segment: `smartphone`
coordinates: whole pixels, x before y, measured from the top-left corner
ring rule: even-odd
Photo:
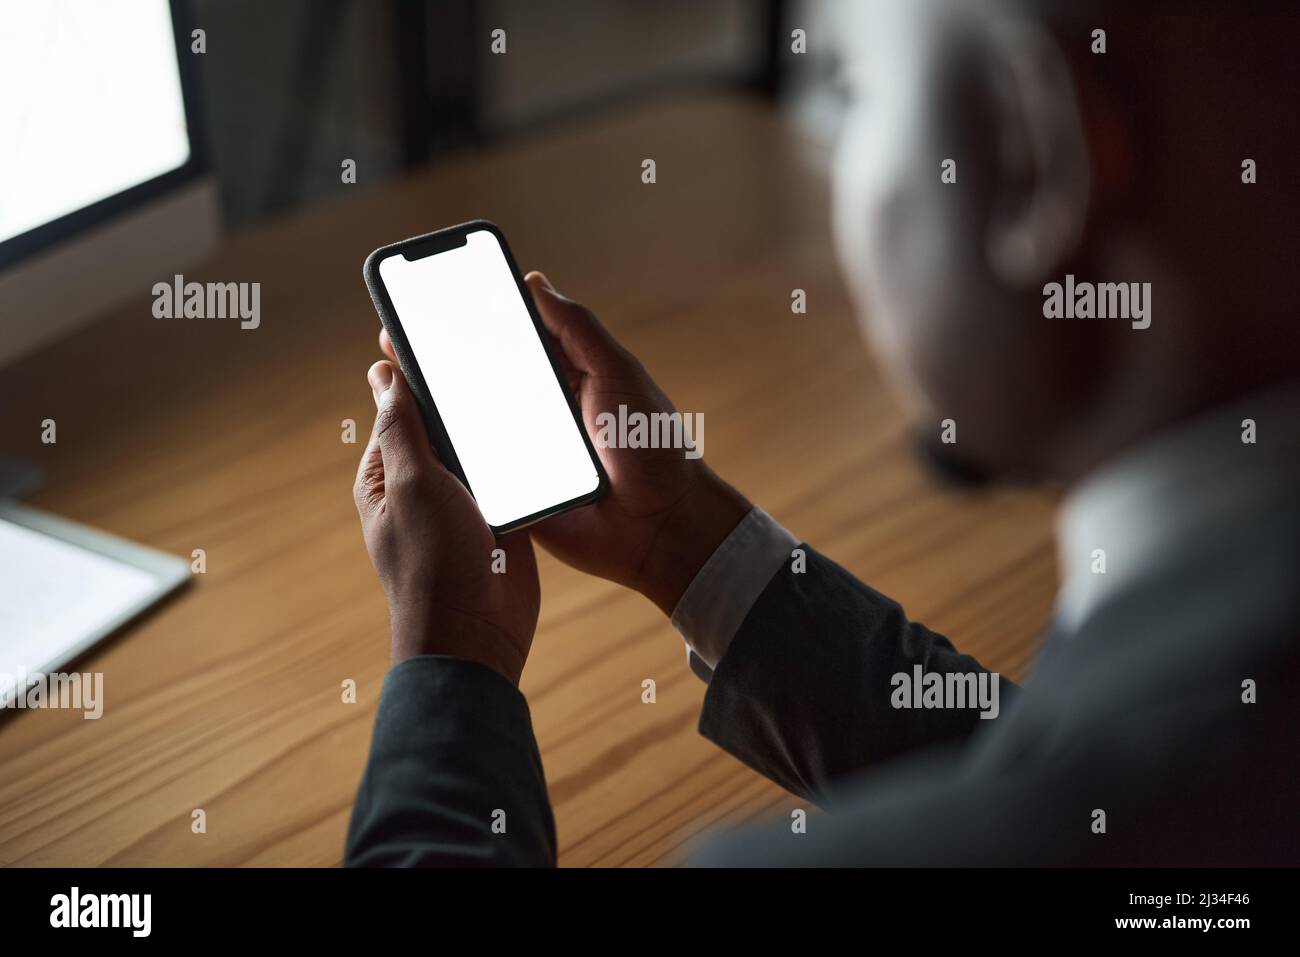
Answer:
[[[589,438],[533,302],[502,233],[494,224],[477,220],[378,248],[367,257],[362,273],[406,378],[417,399],[433,446],[444,465],[467,486],[492,532],[502,534],[600,498],[609,482]]]

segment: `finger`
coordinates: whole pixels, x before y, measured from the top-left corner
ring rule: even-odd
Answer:
[[[378,421],[376,421],[360,460],[354,483],[354,499],[363,522],[363,527],[368,523],[368,519],[382,506],[385,492],[385,474],[379,435]],[[377,406],[380,393],[375,383],[369,383]],[[372,367],[367,376],[368,382],[377,371]]]
[[[384,471],[381,450],[376,436],[373,433],[362,454],[354,484],[354,500],[363,521],[363,528],[367,523],[369,518],[383,502],[384,494]]]
[[[613,338],[590,310],[558,293],[544,274],[534,270],[525,277],[525,281],[532,293],[544,325],[557,341],[564,355],[576,369],[589,374],[604,375],[613,374],[634,361],[631,355]]]
[[[441,468],[432,451],[417,404],[404,378],[391,362],[380,361],[371,366],[367,377],[372,389],[377,411],[371,443],[377,445],[382,462],[385,498],[396,491],[416,485],[433,477]]]
[[[386,329],[381,327],[379,334],[379,346],[382,352],[393,362],[397,361],[394,347]]]
[[[506,557],[506,567],[508,571],[522,571],[526,574],[535,574],[535,558],[529,533],[525,530],[519,530],[496,538],[497,544],[504,550]]]

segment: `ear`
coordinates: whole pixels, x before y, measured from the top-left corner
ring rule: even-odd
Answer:
[[[1039,284],[1079,247],[1087,218],[1090,182],[1087,146],[1067,59],[1057,42],[1044,28],[1024,20],[995,20],[989,27],[987,51],[996,149],[994,189],[996,196],[987,230],[987,256],[993,275],[1010,286],[1027,287]]]

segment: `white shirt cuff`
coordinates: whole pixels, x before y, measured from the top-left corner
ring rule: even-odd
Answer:
[[[673,612],[671,623],[686,641],[692,668],[700,678],[709,679],[698,667],[702,665],[709,676],[723,656],[751,608],[783,563],[790,561],[799,541],[760,508],[754,507],[715,551],[686,589]]]

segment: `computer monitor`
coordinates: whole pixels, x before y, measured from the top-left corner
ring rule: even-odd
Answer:
[[[146,303],[151,285],[202,259],[213,248],[219,230],[215,186],[206,171],[200,125],[197,121],[194,59],[188,3],[177,0],[0,0],[0,251],[0,366],[139,295]]]

